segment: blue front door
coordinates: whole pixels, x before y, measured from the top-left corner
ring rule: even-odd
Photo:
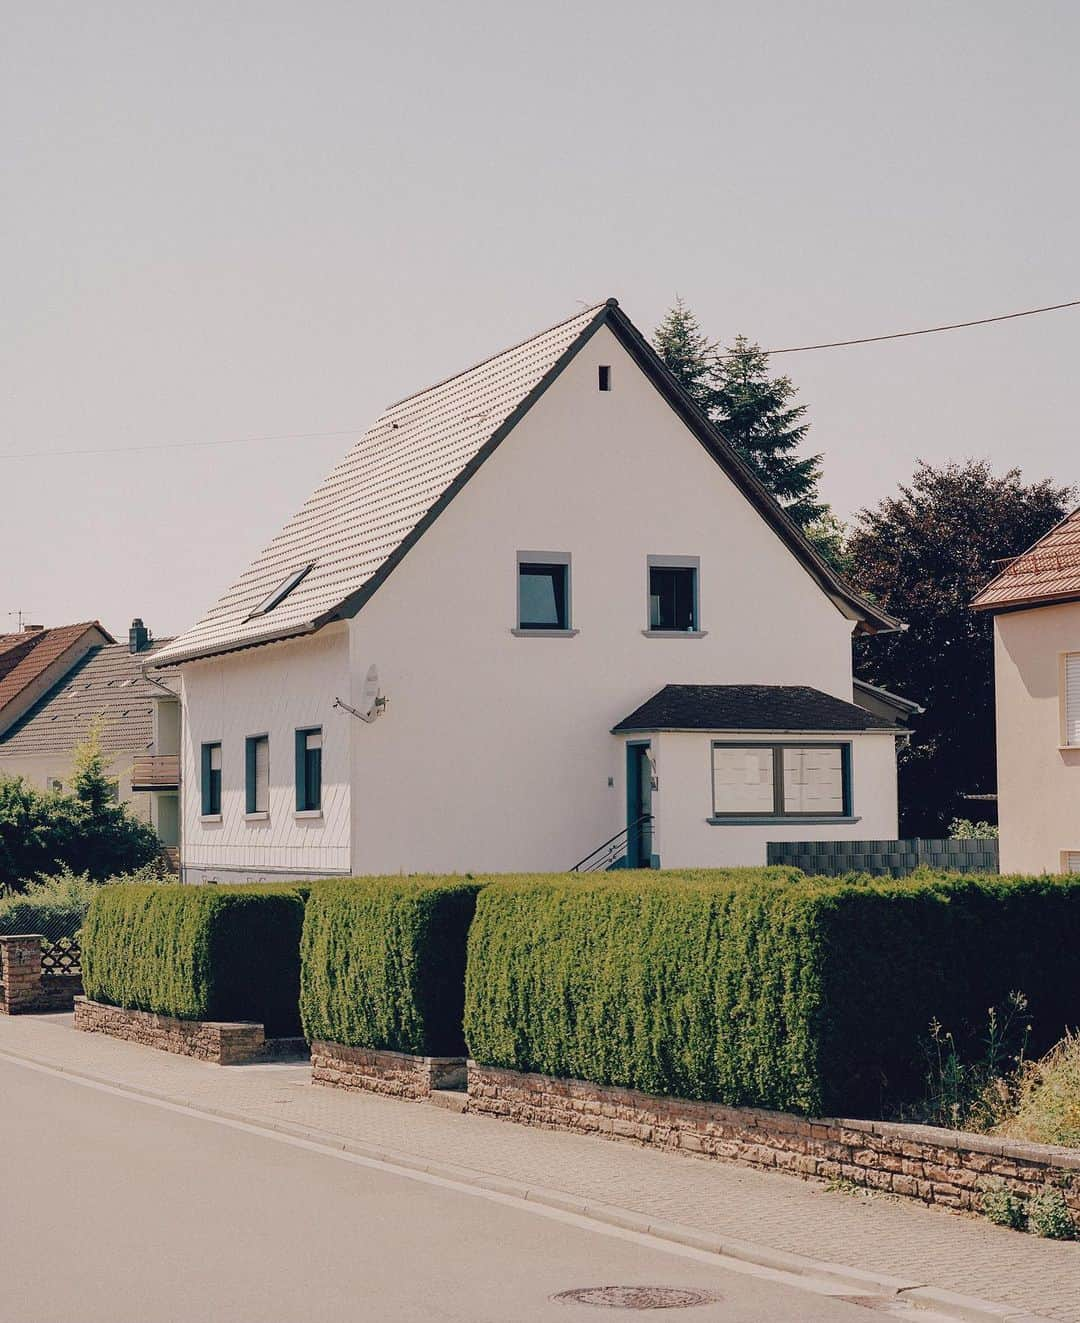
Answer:
[[[652,768],[650,758],[650,743],[642,742],[628,743],[626,775],[627,793],[627,868],[652,868]]]

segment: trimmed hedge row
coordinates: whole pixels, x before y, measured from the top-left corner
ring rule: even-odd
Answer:
[[[189,1020],[263,1022],[269,1037],[298,1034],[299,950],[305,902],[297,891],[275,886],[202,887],[179,885],[123,885],[103,887],[91,902],[81,936],[83,980],[87,996],[97,1001]]]
[[[467,937],[481,883],[472,879],[400,877],[360,878],[317,886],[308,898],[302,943],[301,1014],[306,1039],[331,1041],[350,1046],[393,1050],[420,1055],[451,1056],[463,1054],[462,1021]]]
[[[1080,879],[949,876],[924,872],[907,879],[778,877],[776,870],[746,870],[740,874],[608,874],[601,879],[527,878],[501,880],[481,891],[469,940],[465,1030],[472,1057],[485,1064],[636,1088],[647,1092],[817,1114],[879,1114],[884,1101],[910,1100],[922,1091],[925,1064],[920,1047],[933,1016],[958,1033],[985,1025],[987,1010],[1018,988],[1028,995],[1036,1047],[1051,1043],[1080,1018]]]

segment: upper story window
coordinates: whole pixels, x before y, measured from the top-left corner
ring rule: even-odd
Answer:
[[[1071,653],[1064,656],[1063,733],[1063,744],[1071,747],[1075,746],[1080,747],[1080,653]]]
[[[518,631],[571,632],[570,557],[568,553],[520,552],[518,556]]]
[[[699,558],[648,556],[648,632],[696,634],[700,631],[699,616]]]
[[[719,742],[713,745],[713,819],[758,817],[767,818],[846,817],[851,816],[850,745],[813,743],[785,745],[752,743],[742,744]]]
[[[269,739],[267,735],[249,736],[245,742],[245,766],[246,814],[266,814],[269,810]]]
[[[295,734],[295,766],[296,810],[300,812],[316,812],[321,810],[322,762],[322,728],[298,729]]]
[[[602,392],[609,392],[612,388],[612,371],[610,365],[600,365],[598,368],[598,389]]]
[[[220,816],[222,809],[222,770],[221,743],[202,743],[201,750],[201,795],[203,816]]]

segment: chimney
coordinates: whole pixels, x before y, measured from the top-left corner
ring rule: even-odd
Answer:
[[[152,641],[152,633],[145,627],[142,618],[136,617],[132,622],[129,632],[129,651],[134,654],[146,649]]]
[[[31,633],[32,632],[42,632],[45,628],[39,624],[23,624],[23,632]]]

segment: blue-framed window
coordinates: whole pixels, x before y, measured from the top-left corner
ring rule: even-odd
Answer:
[[[203,816],[219,816],[222,810],[222,751],[220,742],[210,742],[201,744],[201,770],[200,774],[201,794],[201,811]]]
[[[247,737],[245,741],[245,794],[246,814],[261,814],[269,812],[269,736],[265,734]]]
[[[322,728],[316,727],[295,730],[295,774],[296,808],[298,812],[314,812],[322,809]]]
[[[852,813],[851,750],[850,743],[800,742],[785,743],[716,741],[712,746],[713,818],[751,818],[850,817]]]

